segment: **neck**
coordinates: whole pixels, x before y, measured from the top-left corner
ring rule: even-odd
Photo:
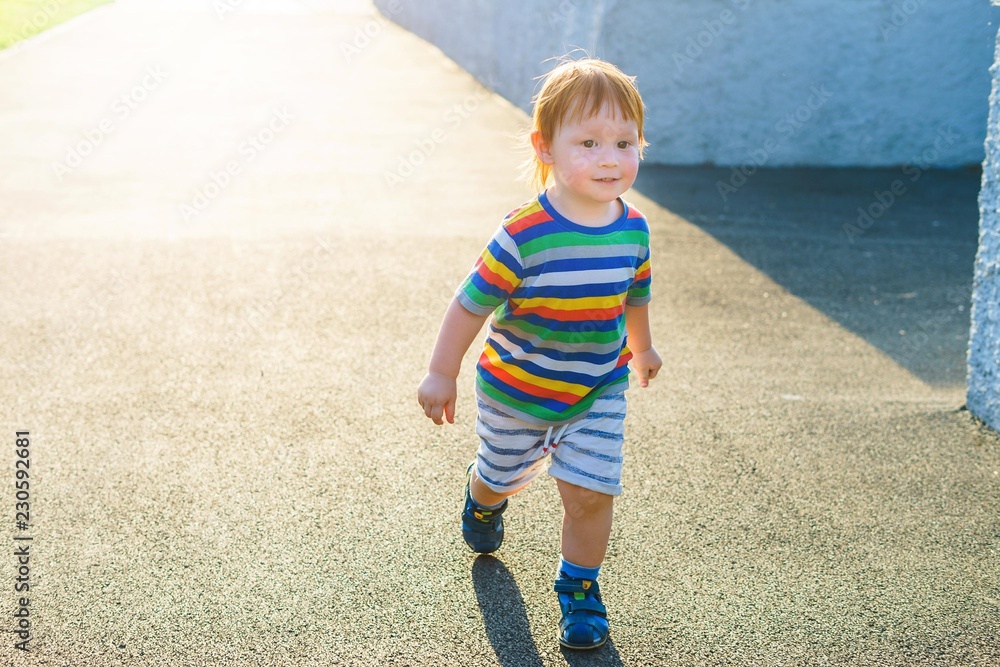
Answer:
[[[619,218],[623,211],[622,203],[617,198],[609,202],[582,201],[567,195],[559,189],[556,184],[545,191],[551,205],[565,217],[575,223],[585,226],[598,227],[610,224]]]

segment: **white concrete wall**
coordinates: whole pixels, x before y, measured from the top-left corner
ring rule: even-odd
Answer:
[[[980,240],[975,267],[969,356],[967,404],[974,413],[996,429],[1000,430],[1000,35],[998,35],[994,68],[987,139],[985,146],[986,157],[983,166],[983,177],[980,195]]]
[[[527,111],[537,78],[552,66],[544,61],[579,46],[635,75],[649,110],[648,133],[651,162],[674,164],[886,166],[913,163],[947,167],[979,163],[983,157],[993,43],[1000,11],[984,0],[592,0],[374,0],[386,16],[438,46],[443,52],[499,93]]]

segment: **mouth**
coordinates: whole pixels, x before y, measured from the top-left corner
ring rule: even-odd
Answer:
[[[612,183],[616,182],[621,179],[615,178],[606,177],[604,178],[593,179],[599,182],[608,183]]]

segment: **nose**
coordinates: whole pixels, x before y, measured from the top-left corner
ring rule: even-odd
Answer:
[[[602,147],[598,157],[598,164],[602,167],[612,167],[617,166],[618,162],[616,150],[614,145],[606,145]]]

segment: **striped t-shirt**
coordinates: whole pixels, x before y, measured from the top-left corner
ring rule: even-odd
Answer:
[[[618,220],[601,227],[588,227],[571,222],[554,210],[544,193],[508,214],[456,294],[458,301],[473,314],[493,315],[477,370],[477,395],[487,404],[527,421],[542,424],[563,423],[586,411],[600,395],[624,390],[628,384],[628,362],[633,356],[626,343],[625,305],[640,306],[650,301],[650,260],[648,224],[643,215],[620,199],[624,212]]]

